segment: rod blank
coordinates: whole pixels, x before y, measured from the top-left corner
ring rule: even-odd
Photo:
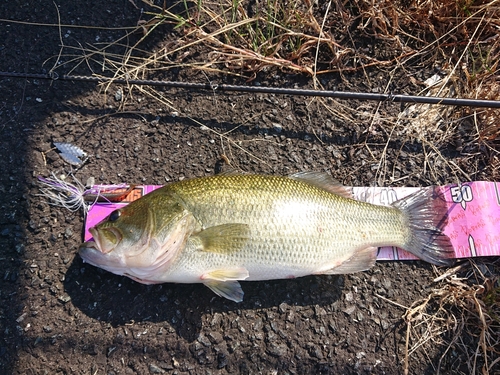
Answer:
[[[43,79],[91,82],[136,85],[156,86],[197,90],[262,93],[269,93],[281,95],[287,95],[317,97],[328,97],[340,99],[349,99],[379,101],[380,102],[385,101],[403,103],[438,104],[443,105],[494,108],[500,108],[500,100],[495,100],[470,99],[462,98],[452,98],[425,96],[390,94],[381,94],[361,92],[337,91],[281,88],[258,86],[250,86],[219,84],[180,82],[176,81],[165,81],[109,78],[93,76],[64,75],[60,76],[54,73],[44,74],[32,74],[5,72],[0,72],[0,77]]]

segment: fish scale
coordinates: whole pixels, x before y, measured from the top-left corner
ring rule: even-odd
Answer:
[[[367,269],[375,263],[377,246],[397,246],[435,264],[447,264],[451,252],[449,240],[435,225],[441,218],[435,211],[432,189],[425,189],[388,207],[374,205],[348,198],[346,190],[325,173],[303,172],[288,177],[257,175],[222,175],[186,180],[165,186],[118,210],[91,230],[95,240],[82,244],[80,254],[85,261],[115,273],[125,275],[145,284],[165,282],[190,283],[204,283],[217,294],[238,302],[244,297],[238,280],[262,280],[291,278],[314,274],[330,274],[355,272]]]
[[[356,249],[380,242],[386,244],[403,243],[402,234],[397,238],[398,229],[401,213],[395,209],[371,205],[334,195],[308,183],[284,177],[253,175],[232,176],[205,178],[202,185],[196,180],[190,180],[168,186],[185,204],[187,208],[204,228],[230,223],[248,224],[250,228],[250,237],[246,246],[240,251],[223,255],[200,252],[193,252],[178,269],[182,273],[186,263],[201,264],[206,269],[239,265],[246,267],[249,271],[248,280],[265,280],[270,278],[295,277],[313,273],[326,263],[332,263],[333,259],[349,259]],[[360,231],[373,234],[370,240],[359,237]],[[370,219],[376,216],[376,221]],[[276,270],[277,265],[282,269]]]

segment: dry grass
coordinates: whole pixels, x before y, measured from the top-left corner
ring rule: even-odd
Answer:
[[[426,353],[440,346],[442,354],[435,366],[434,373],[473,374],[497,374],[500,362],[500,260],[490,262],[484,261],[477,263],[473,260],[469,261],[449,270],[435,278],[436,288],[426,297],[413,303],[409,308],[378,295],[377,296],[405,310],[403,318],[406,323],[406,347],[404,361],[404,374],[410,373],[412,356],[417,352]],[[434,365],[432,359],[428,362]]]
[[[348,85],[350,72],[361,72],[371,85],[368,70],[380,69],[392,76],[407,74],[414,85],[422,87],[421,91],[412,94],[500,100],[500,76],[497,71],[500,58],[500,0],[486,1],[425,0],[393,1],[354,0],[349,2],[325,1],[317,3],[306,0],[287,1],[267,0],[252,2],[237,0],[199,0],[192,2],[182,0],[168,7],[155,5],[152,0],[142,0],[141,6],[148,6],[151,11],[145,12],[136,29],[113,43],[86,48],[66,58],[66,64],[96,66],[95,73],[118,78],[146,79],[159,76],[173,69],[204,73],[199,77],[230,76],[251,81],[261,72],[276,70],[310,76],[315,87],[321,87],[319,76],[329,73],[338,73]],[[396,139],[404,142],[416,140],[424,147],[423,182],[431,183],[447,180],[450,174],[455,182],[498,175],[494,162],[500,156],[500,110],[488,109],[455,108],[443,106],[413,105],[402,111],[397,118],[385,115],[380,106],[373,110],[368,131],[385,133],[386,145]],[[357,117],[358,106],[332,104],[322,99],[315,99],[338,118],[366,127]],[[379,163],[376,179],[379,183],[391,183],[398,180],[394,175],[395,164],[388,163],[384,152],[375,162]],[[468,171],[442,154],[444,148],[454,148],[460,155],[463,164],[478,163],[491,166],[487,172]],[[428,70],[434,66],[439,68],[438,75],[419,81],[414,72]],[[373,44],[382,46],[385,53],[379,54],[365,46]],[[125,92],[123,103],[138,88],[131,86]],[[176,34],[163,42],[158,36],[165,32]],[[154,48],[145,47],[151,39],[161,40]],[[388,83],[382,90],[387,93],[390,89]]]
[[[369,71],[379,69],[391,77],[407,75],[414,87],[421,87],[421,91],[411,94],[500,100],[500,76],[498,72],[500,57],[500,0],[486,1],[425,0],[395,1],[353,0],[348,2],[328,1],[323,2],[262,0],[253,2],[237,0],[199,0],[192,2],[181,0],[168,7],[155,5],[152,0],[144,0],[139,4],[150,9],[137,24],[137,28],[113,43],[84,48],[64,58],[74,68],[84,63],[98,74],[124,79],[142,79],[160,77],[174,69],[204,73],[198,76],[205,81],[213,77],[233,77],[251,81],[261,72],[281,71],[310,76],[314,87],[321,88],[319,76],[336,72],[350,87],[349,74],[356,72],[363,74],[369,86],[378,86],[371,82]],[[387,112],[380,105],[370,108],[368,124],[359,117],[359,104],[313,99],[337,118],[344,119],[347,123],[364,128],[369,137],[373,133],[379,145],[381,136],[385,145],[382,153],[372,152],[371,145],[364,144],[378,166],[374,180],[381,185],[400,181],[395,169],[405,170],[393,154],[387,159],[388,145],[394,141],[405,143],[416,141],[422,145],[424,157],[419,163],[423,170],[419,178],[422,183],[433,184],[451,180],[458,181],[500,177],[498,162],[500,151],[500,109],[457,108],[435,105],[413,105],[403,109],[395,118],[394,110]],[[147,89],[129,86],[123,95],[121,110],[134,91]],[[387,94],[393,82],[389,81],[381,90]],[[164,103],[166,99],[160,95],[148,95]],[[162,33],[176,34],[162,40]],[[166,104],[175,112],[179,112],[171,102]],[[426,72],[424,79],[417,78],[420,71]],[[439,71],[431,78],[433,66]],[[383,53],[376,53],[375,46],[380,47]],[[455,161],[450,159],[450,153],[457,155]],[[154,39],[154,47],[145,47]]]
[[[118,74],[140,79],[152,73],[180,67],[242,76],[251,81],[258,72],[274,66],[287,71],[314,75],[336,72],[344,73],[375,66],[384,67],[403,65],[413,58],[430,59],[448,57],[448,52],[455,48],[452,57],[457,59],[464,46],[464,42],[473,36],[471,54],[466,58],[473,59],[471,69],[465,73],[474,79],[483,74],[484,70],[494,71],[497,54],[490,45],[498,43],[497,31],[499,21],[497,1],[473,7],[465,4],[461,7],[454,1],[415,1],[404,6],[392,1],[380,1],[356,0],[352,4],[328,1],[318,8],[308,1],[257,1],[251,6],[246,2],[237,0],[199,1],[195,3],[181,1],[167,9],[158,7],[146,0],[142,1],[157,10],[146,14],[146,19],[138,22],[137,31],[143,33],[143,37],[122,55],[106,54],[105,67]],[[180,38],[153,51],[139,51],[140,44],[163,25],[171,25],[179,34]],[[396,52],[387,58],[376,57],[365,48],[360,47],[354,38],[367,37],[390,41]],[[91,51],[86,51],[85,58],[94,58],[113,44]],[[193,51],[202,46],[206,54],[196,55]]]
[[[498,368],[500,349],[500,285],[499,276],[500,266],[499,262],[477,264],[472,260],[467,263],[455,268],[436,278],[435,282],[439,283],[439,287],[435,289],[425,298],[416,302],[408,308],[404,316],[407,326],[405,368],[408,373],[410,357],[417,349],[424,350],[432,346],[441,345],[444,349],[436,370],[437,374],[444,370],[452,370],[457,374],[490,374],[494,368]]]

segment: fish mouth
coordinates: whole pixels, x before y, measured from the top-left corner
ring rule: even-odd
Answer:
[[[88,241],[84,243],[79,247],[79,253],[84,262],[87,263],[94,265],[98,262],[98,259],[102,259],[103,255],[103,254],[99,249],[95,241]]]
[[[80,246],[78,251],[80,256],[84,262],[96,267],[101,268],[115,274],[119,275],[123,275],[125,271],[125,267],[120,261],[120,259],[115,257],[110,254],[103,253],[98,247],[95,241],[87,241]]]
[[[122,239],[122,235],[120,231],[114,228],[102,228],[98,230],[94,227],[89,229],[89,230],[94,240],[87,243],[91,243],[91,248],[101,252],[101,253],[106,254],[112,251],[118,244]]]

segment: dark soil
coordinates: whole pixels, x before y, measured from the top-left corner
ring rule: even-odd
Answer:
[[[382,127],[362,118],[362,113],[373,112],[379,103],[361,103],[358,126],[334,115],[317,100],[301,97],[164,90],[163,95],[177,111],[135,91],[122,108],[114,93],[127,87],[111,86],[107,92],[93,83],[0,78],[0,265],[0,374],[258,374],[403,374],[406,328],[402,318],[405,311],[379,295],[406,307],[426,296],[435,285],[432,267],[422,262],[379,263],[369,272],[337,277],[321,276],[293,280],[243,283],[245,301],[238,304],[219,298],[202,285],[142,285],[83,263],[76,251],[82,240],[83,215],[51,206],[40,194],[37,176],[67,174],[71,169],[52,148],[54,141],[73,142],[92,156],[75,175],[81,181],[94,176],[97,183],[134,183],[161,184],[181,179],[214,174],[224,167],[223,154],[240,170],[284,175],[305,170],[327,171],[347,185],[368,185],[376,183],[376,166],[385,146],[387,133]],[[45,26],[0,21],[0,71],[38,73],[50,71],[57,59],[62,39],[66,47],[60,57],[62,74],[76,65],[70,60],[81,53],[69,48],[111,42],[124,35],[124,31]],[[112,27],[135,26],[141,13],[127,0],[37,1],[5,1],[0,7],[0,18],[43,24],[57,24],[59,11],[62,24]],[[454,181],[443,165],[438,176],[422,171],[423,149],[417,140],[388,143],[388,169],[405,179],[394,184],[409,185],[441,184]],[[405,75],[391,77],[390,72],[375,70],[342,77],[334,75],[321,77],[327,89],[370,91],[385,88],[389,78],[398,93],[417,93]],[[416,351],[410,358],[410,374],[434,374],[446,347],[435,344]],[[309,78],[271,69],[258,75],[255,84],[283,87],[312,87]],[[462,165],[459,153],[447,145],[440,150],[474,177],[489,178],[480,174],[481,165]],[[181,69],[166,74],[163,78],[204,82],[205,75]],[[464,359],[456,355],[442,362],[441,373],[464,371]],[[380,113],[396,117],[401,106],[382,102]],[[71,73],[92,74],[85,63]],[[431,65],[419,73],[424,79],[433,74]],[[174,30],[166,30],[163,38],[176,38]],[[341,103],[356,108],[358,103]],[[193,119],[207,126],[202,129]],[[217,133],[231,133],[221,138]]]

